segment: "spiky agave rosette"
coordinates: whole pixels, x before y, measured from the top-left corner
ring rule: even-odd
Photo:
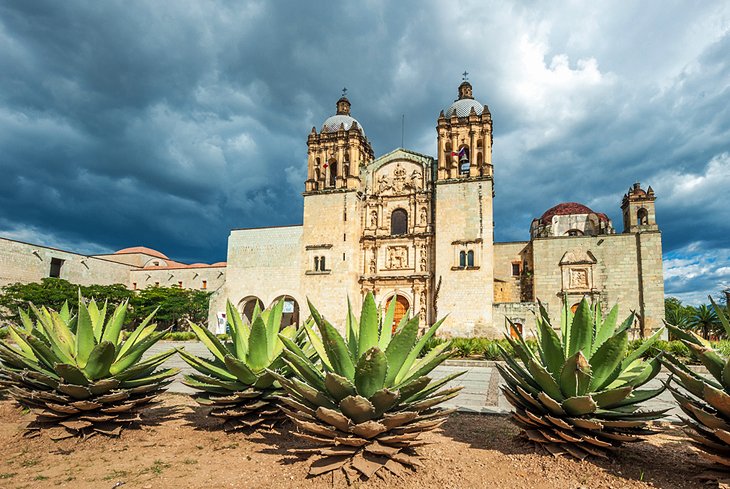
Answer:
[[[121,331],[125,321],[127,302],[120,304],[107,320],[107,304],[100,309],[93,299],[88,305],[79,297],[78,316],[71,316],[67,303],[60,312],[31,306],[37,319],[34,324],[29,315],[21,311],[22,325],[8,327],[13,344],[0,340],[0,380],[8,389],[8,393],[20,404],[30,409],[35,418],[27,427],[26,435],[35,435],[48,427],[51,438],[58,439],[74,436],[88,436],[98,433],[117,437],[125,426],[140,421],[140,409],[152,403],[176,374],[178,369],[156,370],[176,350],[172,349],[141,361],[142,355],[164,335],[165,331],[155,332],[156,325],[151,323],[154,313],[147,317],[124,342],[121,338]]]
[[[200,404],[211,408],[210,415],[224,420],[223,427],[226,431],[259,427],[271,427],[285,418],[278,405],[277,397],[284,393],[273,375],[267,372],[266,368],[279,369],[285,366],[281,356],[284,346],[279,336],[294,341],[298,330],[292,325],[279,331],[284,303],[282,299],[270,309],[262,311],[256,306],[252,315],[251,325],[245,323],[237,309],[228,300],[227,307],[227,318],[231,341],[223,343],[206,328],[190,323],[192,329],[213,355],[214,359],[203,359],[180,349],[181,357],[199,373],[184,375],[184,383],[198,391],[195,400]]]
[[[590,455],[607,457],[608,450],[618,446],[623,442],[640,441],[642,436],[654,433],[648,426],[649,422],[661,418],[667,410],[640,410],[640,404],[658,395],[665,389],[665,384],[656,389],[639,389],[657,375],[661,367],[659,355],[648,361],[641,358],[659,337],[661,329],[644,342],[641,347],[627,356],[628,342],[628,330],[634,319],[633,313],[617,328],[617,306],[603,320],[598,303],[593,309],[584,298],[573,316],[566,307],[563,313],[561,336],[552,328],[546,309],[540,303],[540,313],[536,318],[538,338],[536,354],[531,350],[520,333],[516,341],[506,335],[519,358],[519,362],[501,349],[505,365],[496,365],[506,384],[502,389],[506,398],[515,407],[511,420],[522,429],[525,437],[555,455],[568,454],[581,460]]]
[[[363,304],[359,324],[348,306],[345,338],[309,304],[320,337],[308,328],[309,339],[321,359],[321,364],[315,364],[289,339],[281,337],[285,344],[284,359],[295,375],[290,380],[272,371],[289,395],[281,400],[287,406],[282,408],[301,430],[294,435],[321,446],[297,450],[298,454],[315,458],[310,467],[310,475],[315,476],[332,472],[345,475],[348,481],[380,475],[387,471],[402,477],[408,467],[413,468],[422,464],[415,448],[427,443],[420,438],[423,433],[438,428],[453,410],[441,409],[438,405],[456,396],[462,387],[442,388],[464,371],[434,381],[428,374],[452,354],[447,341],[420,358],[419,354],[442,322],[434,323],[419,339],[418,316],[403,319],[393,336],[391,328],[394,315],[394,300],[381,322],[372,294],[368,293]]]
[[[681,417],[686,426],[685,431],[704,458],[717,464],[725,470],[730,470],[730,361],[711,347],[710,343],[692,332],[683,330],[673,325],[667,325],[672,335],[682,341],[688,348],[693,356],[707,368],[710,376],[704,376],[690,369],[674,356],[666,354],[662,363],[675,375],[668,387],[687,417]],[[726,332],[730,337],[730,319],[714,301],[710,296],[713,306]]]

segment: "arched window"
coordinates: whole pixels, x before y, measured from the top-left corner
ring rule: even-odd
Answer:
[[[639,225],[647,225],[648,223],[648,211],[644,208],[640,208],[637,212],[637,220]]]
[[[319,262],[320,266],[319,270],[322,271],[326,271],[325,258],[324,256],[321,256]]]
[[[583,231],[576,229],[571,229],[566,232],[565,235],[570,236],[580,236],[584,235]]]
[[[469,147],[463,144],[458,151],[459,167],[459,173],[463,175],[469,173],[470,159]]]
[[[330,181],[329,183],[331,187],[337,186],[336,185],[336,180],[338,173],[338,167],[336,162],[332,161],[329,165],[330,177]]]
[[[349,176],[349,164],[345,164],[343,167],[343,177],[346,178]]]
[[[394,210],[391,215],[391,235],[399,235],[406,234],[408,229],[408,216],[407,212],[403,209],[399,209]]]
[[[263,310],[264,306],[263,301],[257,297],[253,296],[248,297],[243,299],[239,304],[239,309],[244,319],[250,323],[252,319],[254,310],[258,304],[259,309]]]
[[[460,251],[459,256],[459,267],[464,268],[466,267],[466,255],[465,251]]]
[[[314,269],[315,271],[319,271],[319,258],[320,257],[316,256],[314,258]]]
[[[470,267],[474,267],[474,252],[473,250],[469,250],[467,253],[467,266]]]
[[[272,304],[272,305],[283,299],[284,302],[282,312],[282,316],[280,326],[280,330],[291,325],[298,326],[300,313],[298,302],[293,297],[286,295],[276,298]]]

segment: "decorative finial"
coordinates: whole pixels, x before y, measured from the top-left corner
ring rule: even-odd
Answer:
[[[346,97],[347,89],[346,87],[342,89],[342,97]]]
[[[465,70],[462,74],[462,80],[464,81],[468,81],[468,77],[469,73]]]

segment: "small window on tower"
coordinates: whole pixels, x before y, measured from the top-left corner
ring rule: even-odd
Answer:
[[[512,263],[512,275],[515,276],[519,276],[520,274],[520,264],[518,263]]]
[[[320,257],[316,256],[314,258],[314,269],[315,271],[319,271],[320,269],[320,263],[319,258]]]
[[[204,280],[202,282],[202,289],[207,289],[207,282],[208,281]]]
[[[64,260],[57,258],[52,258],[51,260],[49,276],[55,278],[60,278],[61,273],[61,269],[64,262]]]
[[[466,267],[466,255],[465,251],[461,251],[459,254],[459,267],[464,268]]]
[[[183,287],[183,283],[182,281],[178,281],[178,288],[182,289]]]
[[[474,251],[470,250],[467,253],[467,266],[470,267],[474,267]]]
[[[133,290],[137,290],[137,283],[135,282],[133,283],[132,284],[132,288]]]
[[[323,256],[321,257],[320,258],[320,271],[325,271],[326,269],[325,261],[325,257]]]

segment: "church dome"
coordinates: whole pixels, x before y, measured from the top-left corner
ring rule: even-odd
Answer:
[[[338,114],[330,117],[324,121],[321,132],[335,132],[339,130],[341,126],[344,126],[344,130],[349,130],[354,124],[358,124],[357,125],[363,135],[364,135],[364,131],[362,127],[357,120],[352,117],[348,115],[342,114]]]
[[[483,111],[484,107],[480,102],[474,99],[461,99],[457,100],[446,109],[444,114],[447,119],[454,115],[458,117],[465,117],[469,116],[472,108],[474,109],[477,115],[481,115]]]
[[[339,131],[343,127],[345,131],[350,130],[355,124],[362,135],[365,136],[364,130],[358,121],[350,115],[350,101],[343,95],[337,102],[337,113],[324,121],[321,132],[326,133],[330,133]]]
[[[564,202],[566,203],[561,203],[551,208],[544,212],[540,219],[541,223],[545,225],[549,224],[554,216],[572,215],[591,214],[596,214],[601,221],[608,221],[608,217],[604,214],[595,212],[588,207],[580,203],[574,202]]]
[[[458,90],[459,97],[444,111],[444,115],[447,119],[454,115],[458,117],[468,117],[473,109],[477,115],[481,115],[485,108],[485,106],[475,99],[473,98],[471,85],[468,81],[463,81]]]

